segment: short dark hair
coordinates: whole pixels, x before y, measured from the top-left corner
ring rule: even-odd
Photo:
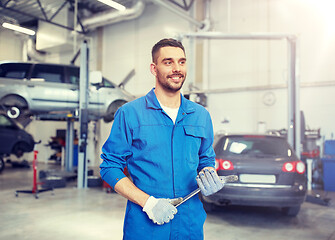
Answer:
[[[154,45],[152,49],[152,61],[155,62],[156,62],[157,58],[157,52],[161,49],[159,48],[166,47],[177,47],[182,49],[185,55],[185,51],[184,47],[181,42],[171,38],[166,38],[161,40]]]

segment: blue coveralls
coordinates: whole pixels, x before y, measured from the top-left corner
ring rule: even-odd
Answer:
[[[117,182],[125,176],[123,171],[126,166],[134,184],[148,194],[158,198],[171,198],[183,197],[197,188],[196,177],[198,173],[202,168],[215,165],[215,154],[212,146],[213,142],[213,129],[210,115],[205,108],[181,96],[181,103],[175,124],[162,109],[153,89],[145,96],[137,99],[124,105],[117,111],[110,135],[103,146],[101,157],[103,161],[100,166],[101,177],[113,188]],[[185,240],[190,239],[194,240],[203,239],[203,225],[206,218],[206,214],[199,198],[195,196],[178,207],[178,211],[173,220],[166,224],[160,225],[154,224],[142,210],[141,206],[128,201],[124,221],[124,240],[161,240],[178,239]]]

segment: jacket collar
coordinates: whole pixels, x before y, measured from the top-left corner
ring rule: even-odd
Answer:
[[[156,88],[154,88],[145,96],[146,102],[147,109],[148,108],[150,108],[158,110],[162,109],[155,94],[154,89]],[[189,100],[187,100],[181,93],[181,104],[180,106],[181,110],[187,114],[194,112],[195,110],[193,106],[192,107]]]

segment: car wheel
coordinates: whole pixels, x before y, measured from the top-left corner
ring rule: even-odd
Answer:
[[[110,122],[114,120],[114,116],[116,112],[122,105],[126,103],[125,101],[116,101],[112,103],[109,106],[105,117],[103,118],[106,123]]]
[[[22,157],[25,152],[28,152],[29,148],[28,144],[23,142],[21,142],[17,143],[13,148],[12,153],[13,154],[17,157],[19,158]]]
[[[299,205],[300,206],[286,207],[282,208],[283,215],[284,213],[287,216],[293,217],[297,216],[298,212],[299,213],[301,206]]]
[[[27,112],[28,108],[28,105],[26,101],[22,98],[18,96],[12,96],[7,96],[2,99],[1,98],[0,104],[10,118],[16,119],[20,116],[25,112]]]
[[[0,157],[0,173],[4,170],[5,166],[5,163],[2,157]]]
[[[19,117],[21,112],[19,108],[14,106],[12,107],[7,108],[7,115],[11,118],[15,119]]]

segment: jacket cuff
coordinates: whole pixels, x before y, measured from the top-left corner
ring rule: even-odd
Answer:
[[[107,172],[104,173],[102,170],[100,171],[102,179],[106,182],[114,189],[115,186],[117,182],[126,176],[123,172],[118,169],[112,169]]]

